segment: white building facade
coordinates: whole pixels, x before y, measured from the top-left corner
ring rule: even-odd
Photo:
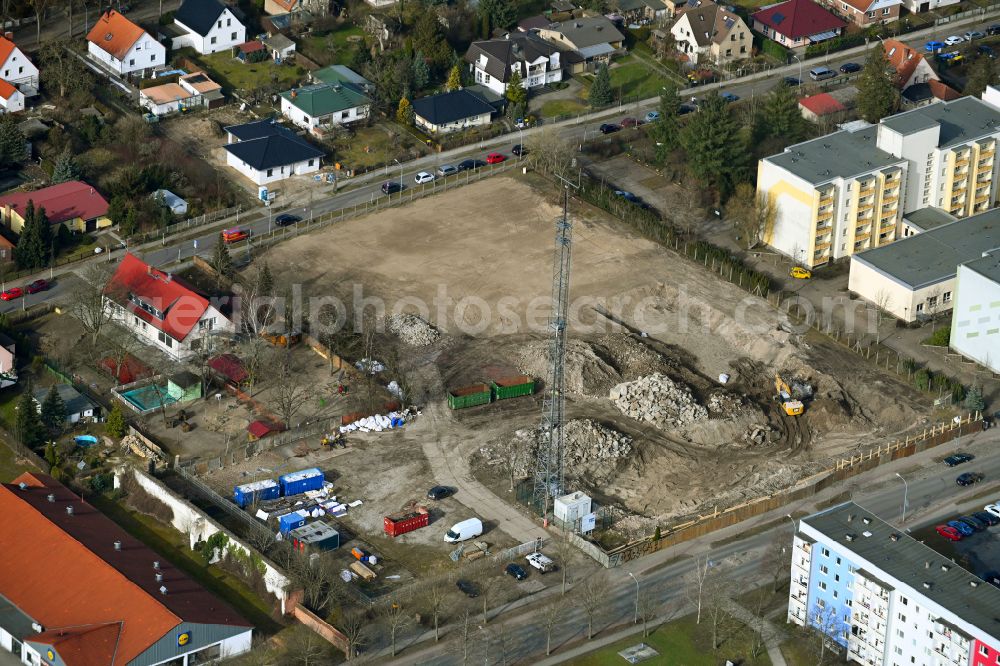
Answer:
[[[36,93],[39,86],[39,70],[16,45],[4,36],[0,36],[0,79],[6,81],[14,86],[23,93],[30,95]]]
[[[955,300],[952,314],[950,348],[964,357],[974,361],[994,372],[1000,372],[1000,252],[995,251],[958,267],[955,283]]]
[[[95,26],[88,37],[88,55],[101,66],[120,76],[136,73],[141,74],[166,64],[166,48],[143,30],[120,15],[112,11],[104,15]]]

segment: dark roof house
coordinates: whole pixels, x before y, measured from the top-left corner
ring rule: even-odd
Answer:
[[[419,124],[422,119],[427,126],[440,127],[480,117],[484,115],[488,118],[494,111],[494,107],[473,92],[465,89],[457,90],[416,99],[411,103]]]
[[[473,42],[464,58],[468,62],[474,64],[492,77],[504,83],[508,82],[513,64],[523,62],[532,63],[544,58],[546,59],[558,52],[557,48],[534,33],[514,33],[503,39],[495,39]]]
[[[67,421],[74,423],[86,415],[95,413],[98,408],[93,401],[83,395],[72,386],[67,384],[56,384],[56,390],[65,407]],[[39,409],[49,392],[48,388],[35,390],[32,395]]]
[[[233,141],[223,147],[231,154],[258,171],[320,158],[324,155],[323,151],[317,148],[290,130],[268,119],[224,128]]]
[[[217,0],[185,0],[175,12],[174,19],[183,24],[200,35],[205,36],[210,32],[213,26],[227,7]]]

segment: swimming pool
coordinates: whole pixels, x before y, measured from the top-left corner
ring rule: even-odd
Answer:
[[[98,439],[94,436],[90,435],[81,435],[74,438],[75,443],[79,446],[83,447],[87,447],[92,446],[98,443]]]
[[[148,385],[122,393],[121,396],[134,406],[141,412],[153,410],[176,402],[176,399],[168,393],[166,386],[158,386]]]

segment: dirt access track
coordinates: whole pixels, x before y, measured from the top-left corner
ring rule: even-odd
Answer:
[[[632,438],[627,451],[589,451],[587,442],[572,443],[582,452],[568,471],[572,484],[631,514],[637,532],[657,522],[781,489],[836,456],[919,423],[928,407],[907,387],[887,377],[820,335],[795,335],[781,330],[782,315],[769,305],[656,244],[635,235],[602,212],[574,200],[569,207],[574,226],[567,377],[570,419],[589,419]],[[397,347],[412,400],[424,405],[424,416],[400,435],[418,453],[429,437],[450,454],[451,467],[467,473],[470,457],[538,424],[540,395],[453,412],[445,404],[446,389],[524,371],[544,379],[555,227],[560,211],[560,190],[531,175],[494,178],[275,245],[265,256],[274,273],[300,281],[304,297],[336,297],[356,314],[363,309],[417,313],[444,333],[426,348]],[[708,409],[696,422],[677,426],[655,424],[627,415],[608,398],[611,386],[660,371]],[[803,417],[787,417],[774,400],[774,371],[808,381],[817,390]],[[498,494],[506,495],[503,472],[480,474]],[[721,372],[732,376],[724,387],[717,381]]]

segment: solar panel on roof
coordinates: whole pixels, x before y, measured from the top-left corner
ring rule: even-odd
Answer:
[[[778,12],[776,12],[772,17],[773,22],[776,24],[780,24],[785,18],[785,17],[782,13]]]

